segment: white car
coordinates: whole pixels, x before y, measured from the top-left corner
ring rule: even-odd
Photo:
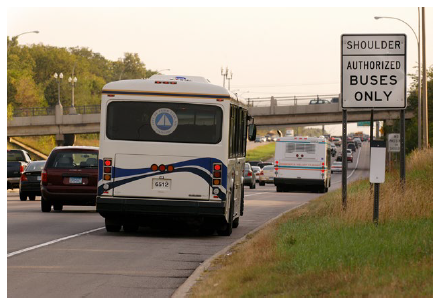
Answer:
[[[259,175],[259,185],[261,186],[265,186],[265,183],[274,183],[274,179],[275,175],[274,165],[267,165],[266,167],[265,165]]]
[[[331,173],[338,172],[342,173],[342,162],[340,161],[337,161],[333,162],[333,163],[331,167]]]

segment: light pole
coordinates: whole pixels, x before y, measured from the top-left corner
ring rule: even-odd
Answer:
[[[77,80],[77,78],[75,77],[69,77],[68,81],[69,83],[72,88],[72,98],[71,96],[72,101],[70,110],[70,114],[76,114],[76,111],[74,105],[74,90]],[[74,76],[74,73],[72,73],[72,76]]]
[[[56,80],[58,84],[58,105],[61,106],[60,95],[60,84],[63,78],[63,74],[61,72],[59,75],[56,73],[55,72],[54,77]]]
[[[38,31],[31,31],[27,32],[24,32],[15,36],[11,37],[11,43],[18,39],[19,36],[30,33],[34,33],[38,34],[40,32]],[[8,40],[8,52],[9,50],[10,43]]]
[[[377,16],[373,17],[377,20],[382,19],[393,19],[402,22],[408,26],[411,29],[415,36],[417,41],[418,47],[418,149],[421,149],[422,145],[422,112],[421,91],[421,68],[420,64],[421,60],[420,43],[419,37],[420,29],[420,18],[419,13],[420,15],[419,8],[418,9],[418,36],[416,33],[414,30],[408,23],[401,19],[392,17],[383,17]],[[426,125],[423,126],[426,127]]]

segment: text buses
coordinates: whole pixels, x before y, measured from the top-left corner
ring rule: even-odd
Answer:
[[[244,209],[243,172],[245,160],[248,113],[245,107],[234,94],[222,87],[211,84],[202,77],[186,77],[157,75],[145,80],[129,80],[110,83],[104,86],[102,93],[97,211],[104,217],[107,231],[119,231],[122,225],[125,231],[136,231],[140,225],[147,225],[151,222],[166,216],[188,219],[197,224],[204,232],[212,233],[216,230],[221,235],[230,235],[233,227],[237,227]],[[254,140],[257,131],[253,124],[249,126],[249,139]]]

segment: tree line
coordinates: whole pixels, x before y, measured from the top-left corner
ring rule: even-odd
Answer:
[[[106,83],[123,79],[132,79],[147,78],[158,72],[147,69],[137,53],[125,53],[123,58],[113,61],[107,59],[100,54],[85,47],[60,48],[41,44],[28,46],[24,45],[19,45],[16,37],[11,38],[7,37],[7,94],[8,116],[9,118],[15,108],[52,107],[58,103],[58,86],[54,73],[63,73],[63,77],[60,87],[60,98],[63,106],[71,106],[71,86],[68,80],[69,76],[78,78],[75,87],[75,106],[100,104],[101,92],[102,88]]]
[[[410,153],[412,150],[417,149],[418,145],[418,78],[417,73],[409,75],[412,77],[413,81],[409,89],[407,99],[407,110],[414,113],[414,117],[411,119],[406,121],[405,143],[406,149],[406,153]],[[428,114],[428,127],[429,145],[433,147],[433,67],[431,66],[427,71],[427,92]],[[392,125],[384,125],[384,132],[386,135],[390,133],[400,133],[400,121],[398,120]]]

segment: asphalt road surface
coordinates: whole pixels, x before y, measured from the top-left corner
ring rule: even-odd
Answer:
[[[105,297],[109,298],[150,297],[170,297],[174,292],[193,272],[200,264],[216,253],[272,218],[286,211],[300,206],[322,194],[305,192],[276,193],[274,185],[268,184],[262,188],[257,185],[256,189],[245,189],[245,214],[240,219],[240,226],[228,237],[200,235],[196,230],[178,227],[167,229],[140,228],[137,233],[107,233],[104,227],[104,219],[91,207],[73,207],[65,206],[62,212],[41,213],[40,208],[40,200],[20,202],[17,189],[7,194],[7,235],[8,268],[7,273],[7,298],[20,297],[45,298],[52,297]],[[367,178],[369,174],[369,145],[364,143],[362,149],[354,154],[354,163],[349,164],[348,176],[350,181],[360,178]],[[341,174],[333,174],[331,191],[341,187]]]

